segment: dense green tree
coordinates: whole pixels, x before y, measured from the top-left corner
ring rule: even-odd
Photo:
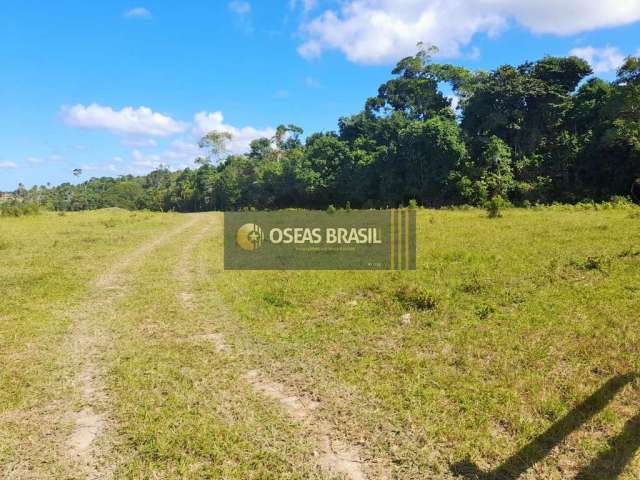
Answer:
[[[594,77],[586,62],[576,57],[547,57],[517,66],[504,65],[492,71],[471,71],[455,65],[433,63],[432,58],[437,49],[421,47],[415,56],[403,58],[392,71],[392,78],[381,85],[376,96],[367,99],[361,112],[338,120],[338,132],[314,133],[303,140],[301,128],[291,124],[278,126],[273,137],[253,140],[245,155],[226,155],[227,143],[233,139],[228,132],[209,132],[199,141],[205,155],[194,160],[197,167],[173,172],[163,166],[143,177],[130,176],[93,178],[78,185],[66,183],[56,187],[17,188],[15,196],[61,210],[111,207],[188,211],[297,207],[306,208],[325,208],[329,205],[363,207],[394,207],[415,200],[427,206],[509,200],[513,202],[571,202],[606,199],[614,195],[628,195],[632,184],[640,175],[640,58],[630,56],[619,69],[616,80],[610,83]],[[458,97],[460,106],[456,116],[443,90],[446,83]]]
[[[417,120],[425,120],[434,115],[449,113],[451,101],[438,90],[439,77],[430,71],[429,65],[432,57],[438,51],[434,46],[426,50],[422,49],[415,56],[403,58],[391,72],[398,77],[385,83],[379,88],[377,97],[368,99],[365,106],[367,112],[383,113],[388,112],[402,112],[408,119]]]
[[[111,206],[128,209],[133,209],[140,208],[142,205],[141,201],[143,196],[143,187],[140,183],[133,180],[128,180],[114,183],[106,190],[103,195],[105,203]]]

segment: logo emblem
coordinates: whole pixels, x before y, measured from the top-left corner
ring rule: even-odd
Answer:
[[[264,240],[264,234],[262,228],[256,224],[252,223],[248,223],[241,226],[238,230],[236,236],[236,242],[241,248],[247,251],[254,251],[261,247]]]

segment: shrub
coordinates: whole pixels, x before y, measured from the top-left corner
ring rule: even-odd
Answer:
[[[332,204],[331,204],[327,207],[326,211],[327,213],[332,214],[336,212],[337,211],[336,207]]]
[[[418,207],[417,201],[414,199],[410,199],[408,208],[411,209],[417,209]]]
[[[0,205],[0,216],[18,217],[28,215],[35,215],[39,213],[39,206],[37,203],[29,201],[11,200]]]
[[[623,196],[616,195],[611,197],[609,202],[611,208],[622,209],[630,208],[635,207],[634,203],[630,198]]]
[[[508,206],[508,202],[505,201],[502,196],[498,195],[492,198],[486,202],[485,207],[487,214],[489,218],[498,218],[502,216],[502,209]]]

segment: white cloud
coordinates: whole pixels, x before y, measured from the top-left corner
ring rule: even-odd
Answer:
[[[307,40],[297,49],[304,58],[318,57],[326,48],[342,51],[353,62],[371,64],[394,62],[403,56],[415,53],[416,43],[420,41],[438,46],[442,56],[459,56],[462,48],[470,43],[474,35],[482,33],[494,36],[505,30],[511,20],[533,32],[566,35],[607,27],[629,24],[640,20],[640,0],[615,0],[608,2],[596,0],[423,0],[346,0],[338,10],[328,10],[300,27]]]
[[[180,168],[193,167],[193,161],[201,154],[200,150],[195,141],[176,139],[167,148],[159,152],[146,154],[137,149],[133,150],[131,154],[133,167],[139,173],[145,173],[151,170],[159,168],[161,165],[175,170]],[[117,163],[121,163],[115,158],[113,160]]]
[[[229,9],[236,14],[241,15],[246,15],[251,13],[251,5],[249,2],[237,0],[229,2],[228,7]]]
[[[189,158],[194,159],[200,152],[199,148],[196,143],[183,139],[177,139],[172,141],[170,145],[171,148],[169,152],[169,156],[179,159],[182,158]]]
[[[250,3],[246,1],[235,0],[228,3],[228,8],[234,15],[234,23],[236,28],[237,28],[246,34],[251,34],[253,31],[253,27],[251,17],[252,8]]]
[[[318,88],[321,86],[320,82],[316,79],[310,76],[306,76],[304,81],[306,86],[312,88]]]
[[[134,147],[154,147],[158,145],[157,140],[150,138],[130,137],[126,137],[121,141],[125,146]]]
[[[132,107],[126,107],[115,112],[111,107],[94,104],[86,106],[79,104],[70,107],[66,106],[62,107],[61,114],[63,121],[68,125],[81,128],[94,129],[105,129],[114,133],[131,135],[166,136],[182,132],[188,127],[185,123],[175,120],[168,116],[155,112],[148,108],[143,106],[136,109]]]
[[[456,113],[460,103],[460,97],[454,94],[446,96],[451,100],[451,108],[453,109],[454,113]]]
[[[591,46],[587,46],[588,47],[575,48],[570,51],[570,55],[576,56],[585,59],[590,65],[595,73],[601,73],[615,71],[624,63],[625,57],[617,48],[608,46],[603,48],[595,48]]]
[[[289,6],[292,11],[296,9],[299,3],[301,5],[303,13],[307,13],[316,8],[318,4],[318,0],[302,0],[299,2],[296,0],[289,0]]]
[[[116,112],[112,108],[93,104],[88,106],[79,105],[61,108],[62,120],[69,125],[82,128],[104,129],[123,136],[122,143],[134,148],[129,159],[124,159],[120,156],[113,157],[108,165],[102,165],[99,169],[126,171],[125,165],[130,161],[130,167],[137,173],[144,173],[161,165],[174,169],[193,166],[193,161],[203,153],[198,146],[199,139],[208,132],[213,130],[227,132],[233,136],[228,145],[228,152],[236,154],[246,153],[252,140],[263,137],[272,137],[275,133],[275,129],[270,127],[260,129],[251,126],[237,127],[225,123],[222,111],[208,112],[204,111],[196,113],[190,123],[175,120],[170,117],[156,113],[145,107],[133,108],[128,106]],[[174,135],[180,133],[185,133],[181,138],[175,138],[168,143],[160,143],[149,136],[160,137]],[[143,152],[142,147],[148,147]]]
[[[210,113],[205,111],[197,113],[194,117],[191,131],[189,135],[171,141],[165,149],[159,151],[146,153],[138,149],[134,149],[131,154],[132,164],[137,173],[144,173],[157,168],[161,165],[174,169],[193,167],[196,158],[204,154],[197,144],[199,139],[205,134],[213,130],[231,133],[232,139],[228,145],[228,153],[239,154],[248,152],[250,141],[263,137],[271,138],[275,133],[275,129],[268,127],[261,130],[250,126],[238,127],[224,123],[224,118],[222,113],[218,111]]]
[[[309,40],[297,48],[298,53],[303,57],[307,59],[311,59],[319,57],[321,55],[323,47],[320,41],[313,40]]]
[[[270,127],[259,129],[249,126],[239,128],[231,125],[225,124],[222,112],[218,111],[210,113],[204,112],[197,113],[194,117],[194,133],[199,137],[210,131],[216,130],[217,131],[227,132],[231,134],[233,138],[229,143],[229,151],[232,153],[244,153],[248,151],[249,145],[252,140],[263,137],[272,137],[275,133],[275,129]]]
[[[197,144],[200,138],[205,134],[213,130],[231,133],[232,137],[228,144],[228,153],[238,154],[245,153],[249,150],[249,145],[252,140],[264,137],[271,138],[275,133],[275,129],[270,127],[259,129],[249,126],[241,127],[225,124],[223,114],[218,111],[210,113],[205,111],[197,113],[194,117],[190,135],[173,140],[166,148],[160,151],[145,153],[136,148],[132,153],[133,165],[141,172],[157,168],[161,165],[167,166],[173,169],[189,167],[193,167],[193,163],[196,158],[204,154]]]
[[[6,161],[4,162],[0,162],[0,169],[13,169],[18,168],[18,165],[17,164],[13,162]]]
[[[151,17],[151,13],[148,9],[141,7],[137,7],[129,10],[124,13],[125,18],[149,18]]]
[[[156,154],[152,154],[146,155],[137,150],[132,151],[133,165],[143,167],[155,168],[162,163],[160,155]]]
[[[302,1],[303,5],[303,9],[304,13],[307,13],[317,7],[318,1],[316,0],[304,0]]]
[[[27,158],[27,162],[30,164],[34,165],[42,163],[45,161],[45,158],[32,156]],[[58,154],[52,154],[48,156],[47,155],[46,160],[47,160],[56,162],[64,159],[64,157]]]
[[[129,171],[127,171],[121,168],[121,165],[114,163],[101,163],[97,164],[84,164],[80,167],[83,173],[90,172],[100,172],[108,174],[119,174],[132,173]],[[114,157],[115,159],[120,157]]]

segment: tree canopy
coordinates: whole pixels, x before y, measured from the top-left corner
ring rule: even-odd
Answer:
[[[272,138],[254,139],[245,155],[227,155],[227,144],[233,139],[228,132],[208,132],[198,144],[206,153],[194,161],[194,168],[177,171],[160,168],[143,177],[93,178],[76,187],[70,184],[35,188],[39,201],[55,209],[70,210],[110,206],[185,211],[285,208],[289,207],[318,208],[349,203],[355,207],[394,207],[414,200],[425,206],[482,204],[499,195],[515,204],[604,200],[616,195],[629,195],[635,180],[640,176],[640,58],[630,56],[620,68],[614,81],[610,82],[594,77],[588,63],[577,57],[547,57],[517,66],[505,65],[490,71],[472,71],[456,65],[433,63],[434,48],[422,49],[414,56],[401,59],[392,71],[392,78],[380,86],[376,95],[365,101],[362,111],[338,120],[338,131],[314,133],[303,139],[303,130],[295,125],[280,125]],[[443,94],[446,85],[459,100],[455,111],[450,96]]]

